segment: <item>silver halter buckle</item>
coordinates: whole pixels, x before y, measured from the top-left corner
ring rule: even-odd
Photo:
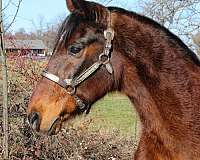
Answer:
[[[104,31],[104,37],[107,41],[108,40],[112,41],[114,38],[114,30],[112,28],[108,28],[108,29]]]

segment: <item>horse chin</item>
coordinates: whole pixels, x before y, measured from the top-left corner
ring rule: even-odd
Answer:
[[[52,123],[52,124],[47,133],[48,136],[50,136],[58,134],[62,127],[62,124],[70,120],[73,116],[72,117],[68,114],[64,115],[66,116],[56,118]]]
[[[73,120],[74,119],[77,117],[81,116],[84,112],[71,112],[73,113],[68,113],[64,115],[63,114],[60,116],[55,118],[55,120],[54,118],[50,124],[48,129],[44,129],[40,128],[40,131],[37,132],[37,134],[42,136],[43,135],[51,136],[56,135],[61,131],[62,127],[64,127],[65,128],[67,124],[70,124]]]
[[[60,132],[62,122],[60,118],[56,118],[52,123],[52,124],[47,133],[48,136],[50,136],[58,134],[59,130]]]

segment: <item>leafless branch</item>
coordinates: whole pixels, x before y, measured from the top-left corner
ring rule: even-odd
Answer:
[[[142,13],[151,18],[152,18],[160,23],[172,31],[183,39],[188,45],[189,46],[193,46],[194,48],[194,44],[192,40],[192,36],[198,32],[199,32],[200,24],[200,18],[199,20],[200,14],[199,8],[200,6],[200,1],[198,0],[189,0],[185,1],[171,0],[172,1],[164,0],[152,0],[147,2],[143,2],[143,6],[144,12]]]
[[[7,10],[7,7],[11,4],[12,0],[9,0],[8,2],[2,10],[3,12],[6,8]]]
[[[5,30],[5,32],[7,32],[13,24],[14,23],[20,8],[20,6],[22,2],[22,0],[19,0],[17,6],[15,7],[17,7],[16,11],[12,20]]]

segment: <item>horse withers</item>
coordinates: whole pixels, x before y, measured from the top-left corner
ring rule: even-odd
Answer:
[[[101,98],[109,92],[118,91],[128,96],[134,105],[139,115],[142,126],[141,136],[138,148],[135,154],[135,160],[196,160],[200,159],[200,63],[197,57],[180,39],[165,28],[152,20],[148,18],[120,8],[112,7],[106,7],[99,4],[82,0],[66,0],[68,9],[71,13],[64,21],[58,33],[53,54],[41,78],[32,94],[28,109],[28,117],[31,127],[38,132],[45,133],[49,135],[57,134],[64,122],[83,112],[89,113],[92,104]]]

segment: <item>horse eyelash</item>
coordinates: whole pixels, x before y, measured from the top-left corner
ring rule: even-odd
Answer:
[[[71,45],[69,46],[72,47],[72,46],[75,47],[79,48],[84,49],[86,46],[87,45],[82,42],[76,42]]]
[[[93,43],[99,40],[98,39],[97,37],[93,38],[88,38],[90,39],[84,38],[79,40],[70,46],[80,46],[82,48],[86,48],[84,47],[88,46]]]
[[[99,41],[103,41],[96,35],[95,35],[88,37],[84,37],[79,39],[73,43],[68,47],[68,51],[73,45],[73,47],[77,47],[78,48],[83,49],[88,46],[95,42]]]

